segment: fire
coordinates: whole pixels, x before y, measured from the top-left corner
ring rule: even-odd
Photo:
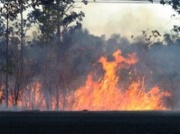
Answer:
[[[135,55],[135,54],[128,55],[127,59],[123,57],[120,50],[118,50],[113,54],[114,58],[114,61],[109,62],[106,57],[101,57],[99,61],[103,66],[103,68],[105,72],[104,76],[98,81],[94,81],[92,73],[89,74],[86,81],[85,85],[75,91],[74,96],[74,103],[72,107],[72,110],[81,110],[85,109],[92,110],[165,110],[167,109],[162,100],[165,97],[170,96],[170,93],[166,91],[161,91],[159,87],[156,86],[151,89],[147,90],[145,88],[143,85],[144,83],[139,81],[131,83],[127,89],[125,90],[121,88],[118,87],[118,84],[119,78],[116,73],[118,69],[122,68],[122,63],[127,65],[128,66],[135,64],[138,60]]]
[[[99,59],[99,63],[102,64],[102,68],[104,71],[103,75],[97,80],[94,80],[94,75],[93,77],[94,72],[90,72],[84,85],[77,89],[69,91],[65,89],[68,92],[63,93],[64,90],[54,89],[56,90],[53,94],[49,94],[45,89],[44,91],[43,85],[40,81],[36,81],[28,85],[20,91],[20,95],[18,101],[18,107],[24,109],[32,110],[36,109],[43,110],[58,110],[56,109],[65,110],[85,110],[83,109],[92,110],[169,110],[164,103],[163,99],[172,96],[170,92],[161,89],[157,85],[150,89],[146,89],[144,80],[133,81],[129,83],[128,87],[120,86],[122,82],[121,79],[124,76],[119,76],[118,71],[122,71],[122,68],[128,68],[137,63],[138,59],[135,54],[130,54],[124,57],[119,49],[117,51],[113,53],[113,60],[109,61],[104,55]],[[0,97],[3,96],[1,92],[5,87],[0,87]],[[12,101],[12,97],[11,95],[9,101]],[[9,102],[11,107],[13,104]],[[59,97],[56,96],[58,92]],[[129,72],[130,75],[133,72]]]
[[[29,85],[25,88],[27,89],[22,90],[20,93],[20,97],[21,97],[18,103],[20,108],[32,110],[37,109],[45,110],[46,108],[46,104],[45,99],[43,95],[43,91],[42,93],[41,88],[42,90],[41,86],[42,86],[40,82],[36,82],[31,85]]]

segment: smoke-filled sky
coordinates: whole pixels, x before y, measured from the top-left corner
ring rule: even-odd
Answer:
[[[112,34],[113,33],[119,33],[124,36],[128,36],[141,34],[141,30],[145,30],[149,29],[150,31],[155,29],[161,32],[162,34],[168,32],[172,29],[173,25],[178,23],[180,20],[176,18],[176,19],[172,17],[172,14],[176,14],[176,12],[171,7],[167,5],[165,6],[158,4],[136,4],[108,3],[90,3],[87,5],[80,5],[80,9],[84,12],[86,17],[84,19],[83,23],[83,27],[89,29],[90,33],[101,36],[101,35],[105,34],[108,36]]]

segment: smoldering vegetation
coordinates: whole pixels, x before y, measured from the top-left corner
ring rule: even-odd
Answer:
[[[147,90],[155,86],[159,86],[162,90],[166,90],[172,92],[172,96],[164,100],[168,107],[172,109],[179,109],[180,105],[180,98],[179,100],[180,92],[179,90],[180,86],[180,61],[179,63],[180,55],[179,56],[180,48],[180,39],[173,40],[165,37],[163,42],[155,41],[157,42],[147,42],[142,35],[142,37],[138,37],[133,41],[130,40],[117,34],[113,34],[110,38],[98,37],[91,34],[86,30],[81,29],[73,32],[68,32],[63,35],[63,41],[58,45],[52,42],[46,43],[41,43],[38,39],[26,44],[23,52],[24,64],[22,84],[20,88],[21,90],[17,98],[24,101],[21,105],[24,109],[37,109],[41,106],[44,109],[53,109],[51,102],[56,100],[56,109],[63,110],[67,105],[67,101],[66,94],[79,88],[85,83],[87,76],[90,72],[93,72],[94,80],[98,80],[104,73],[102,66],[98,61],[101,56],[106,56],[110,62],[114,60],[112,55],[116,50],[121,49],[123,57],[127,57],[131,53],[135,53],[138,59],[139,59],[137,63],[128,67],[123,67],[116,72],[119,77],[119,83],[125,90],[128,85],[134,81],[144,81],[144,84]],[[10,100],[12,104],[16,104],[13,99],[16,80],[16,65],[18,46],[16,41],[12,40],[9,49],[9,63],[10,65],[8,69],[10,78],[9,85]],[[5,60],[4,53],[5,55],[5,43],[4,39],[0,39],[0,69],[0,102],[3,106],[5,88],[4,84],[5,80],[5,72],[4,68]],[[38,87],[37,81],[42,84],[39,88],[41,94],[34,89]],[[38,97],[38,104],[35,97],[35,93]],[[45,98],[45,102],[43,102],[43,98]]]

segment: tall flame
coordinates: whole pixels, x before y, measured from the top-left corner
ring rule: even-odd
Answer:
[[[98,81],[94,81],[93,78],[92,73],[89,74],[87,78],[86,82],[84,86],[76,90],[74,94],[74,103],[72,107],[72,110],[80,110],[84,109],[93,110],[165,110],[167,109],[162,100],[164,96],[165,97],[170,96],[170,93],[166,91],[161,91],[159,87],[156,86],[146,91],[143,85],[143,82],[137,81],[139,82],[132,82],[126,90],[119,88],[118,89],[118,84],[119,78],[116,73],[119,68],[121,68],[121,63],[126,63],[124,64],[130,65],[135,64],[138,60],[134,54],[128,55],[128,58],[124,58],[122,55],[120,50],[118,50],[113,54],[114,58],[114,61],[109,62],[105,57],[101,57],[99,61],[103,66],[103,68],[105,72],[104,76]]]

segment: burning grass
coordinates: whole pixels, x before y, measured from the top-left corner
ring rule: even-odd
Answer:
[[[120,50],[118,50],[113,53],[113,60],[109,61],[104,55],[99,59],[99,63],[101,64],[104,71],[104,74],[95,81],[93,76],[94,72],[90,72],[87,77],[85,84],[80,87],[76,89],[71,91],[67,91],[64,95],[62,91],[57,92],[53,95],[45,93],[43,89],[42,83],[39,81],[34,82],[32,85],[28,85],[25,89],[21,90],[20,95],[18,102],[18,107],[30,110],[30,109],[49,110],[57,110],[57,108],[63,110],[82,110],[86,109],[94,111],[103,110],[126,110],[124,111],[133,110],[167,110],[169,109],[164,102],[164,98],[172,96],[170,92],[161,89],[157,86],[151,87],[153,88],[148,89],[144,86],[145,84],[143,78],[139,80],[129,83],[128,87],[124,89],[124,87],[118,85],[121,85],[121,78],[124,76],[119,76],[117,72],[125,67],[128,68],[138,62],[138,58],[137,58],[136,54],[128,54],[126,58],[122,54]],[[12,97],[11,95],[9,99],[10,106],[14,106],[11,103]],[[58,94],[58,98],[54,97]]]

